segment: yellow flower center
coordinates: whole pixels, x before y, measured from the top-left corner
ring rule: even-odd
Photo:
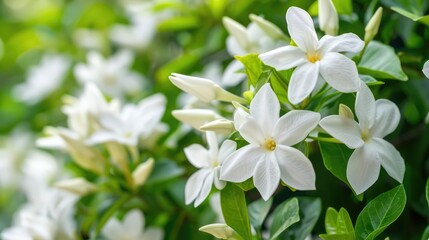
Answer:
[[[320,61],[320,56],[316,53],[312,54],[307,54],[308,61],[312,63],[314,63],[318,61]]]
[[[362,140],[365,142],[371,138],[369,130],[363,130],[361,134]]]
[[[274,139],[270,138],[268,139],[266,139],[264,145],[265,148],[270,151],[274,151],[276,147],[276,141],[275,143]]]

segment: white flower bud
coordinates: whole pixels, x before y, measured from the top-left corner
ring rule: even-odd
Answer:
[[[216,120],[209,122],[205,124],[200,127],[200,130],[205,131],[213,131],[222,134],[228,134],[234,131],[235,130],[233,121],[231,121],[227,119],[216,119]]]
[[[253,14],[249,14],[251,15],[249,16],[252,22],[254,23],[261,29],[269,36],[274,39],[278,39],[282,40],[289,41],[291,40],[284,34],[280,28],[279,28],[274,24],[266,20],[262,17]]]
[[[138,165],[136,169],[133,171],[132,176],[133,180],[137,187],[138,186],[143,185],[146,181],[152,171],[154,164],[154,160],[151,158],[146,161]]]
[[[350,108],[347,106],[343,104],[340,104],[339,107],[339,115],[346,118],[353,119],[354,119],[354,115]]]
[[[382,7],[379,7],[370,20],[365,28],[365,35],[364,39],[365,43],[368,43],[377,35],[382,17],[383,10]]]
[[[334,36],[337,35],[339,27],[338,13],[337,12],[334,5],[333,6],[332,0],[319,0],[318,3],[318,9],[319,25],[320,29],[324,31],[326,34]]]
[[[237,238],[237,233],[230,227],[227,225],[223,223],[216,223],[214,224],[210,224],[199,228],[199,231],[205,232],[210,234],[217,238],[222,239],[235,239],[236,236]]]
[[[210,122],[217,119],[221,118],[221,116],[214,112],[215,111],[204,109],[183,109],[179,110],[176,110],[172,111],[172,115],[177,119],[182,122],[187,124],[200,131],[200,127],[206,123]]]
[[[58,181],[54,186],[63,190],[67,191],[83,196],[89,193],[94,192],[98,190],[97,186],[92,183],[88,182],[86,179],[82,178],[72,178],[74,179],[69,179]]]
[[[250,44],[248,40],[247,34],[247,30],[244,26],[232,19],[228,17],[223,17],[222,21],[225,27],[228,32],[237,42],[243,49],[247,49],[248,48]]]
[[[196,97],[205,102],[209,102],[215,100],[225,101],[229,102],[234,101],[241,102],[245,102],[245,99],[237,96],[229,92],[228,92],[212,81],[208,79],[196,77],[173,73],[169,78],[172,83],[177,87],[186,92]]]

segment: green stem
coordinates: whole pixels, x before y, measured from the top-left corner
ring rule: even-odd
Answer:
[[[308,138],[318,141],[324,142],[337,143],[343,143],[338,140],[334,138],[320,137],[316,137],[308,136]]]

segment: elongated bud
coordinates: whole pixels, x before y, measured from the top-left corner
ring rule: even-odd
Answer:
[[[222,134],[227,134],[231,133],[235,130],[233,121],[231,121],[227,119],[219,119],[212,121],[205,124],[200,127],[200,130],[205,131],[211,131]]]
[[[250,18],[253,23],[254,23],[261,29],[269,36],[274,39],[283,40],[289,43],[290,39],[290,38],[286,36],[280,28],[279,28],[274,24],[273,23],[266,20],[262,17],[258,16],[254,14],[250,14]]]
[[[176,110],[172,111],[172,115],[177,119],[182,122],[187,124],[200,131],[200,127],[206,123],[213,121],[213,120],[221,118],[221,116],[214,112],[215,111],[204,109],[183,109],[179,110]]]
[[[212,235],[217,238],[222,239],[236,239],[238,235],[232,228],[227,225],[223,223],[216,223],[214,224],[210,224],[199,228],[199,231],[208,233]]]
[[[75,178],[71,179],[63,180],[57,182],[54,186],[63,190],[67,191],[72,192],[81,196],[94,192],[98,190],[97,186],[83,178]]]
[[[208,79],[196,77],[173,73],[169,78],[172,83],[177,87],[186,92],[198,98],[202,101],[206,102],[210,102],[214,100],[217,100],[229,102],[233,101],[242,102],[246,102],[246,100],[227,91],[222,88],[218,85],[212,81]]]
[[[128,158],[126,150],[123,146],[115,142],[107,142],[106,145],[107,149],[112,160],[116,165],[120,167],[122,171],[126,171],[125,167],[126,168],[128,168],[128,163],[127,165],[128,159]]]
[[[338,14],[333,3],[332,4],[332,0],[319,0],[318,3],[318,10],[319,26],[322,31],[329,35],[336,36],[338,32],[339,25]]]
[[[378,32],[382,17],[383,9],[382,7],[379,7],[373,16],[370,20],[365,28],[365,35],[364,39],[365,43],[369,43],[370,41],[374,39]]]
[[[247,30],[244,26],[232,19],[228,17],[223,17],[222,21],[225,27],[228,32],[238,43],[243,49],[247,49],[250,44],[248,40],[247,34]]]
[[[346,118],[353,119],[354,119],[354,115],[350,108],[347,106],[343,104],[340,104],[339,107],[339,115]]]
[[[133,179],[136,186],[140,186],[144,184],[151,173],[153,169],[154,163],[154,162],[153,158],[151,158],[146,161],[138,165],[136,169],[133,171],[132,176]]]

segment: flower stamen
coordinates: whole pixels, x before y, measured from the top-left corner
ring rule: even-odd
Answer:
[[[274,139],[270,138],[266,140],[264,144],[264,146],[267,150],[272,151],[274,151],[276,147],[276,141],[275,143]]]
[[[311,55],[307,55],[307,58],[309,62],[314,63],[318,61],[320,61],[320,56],[317,54],[309,54]]]

